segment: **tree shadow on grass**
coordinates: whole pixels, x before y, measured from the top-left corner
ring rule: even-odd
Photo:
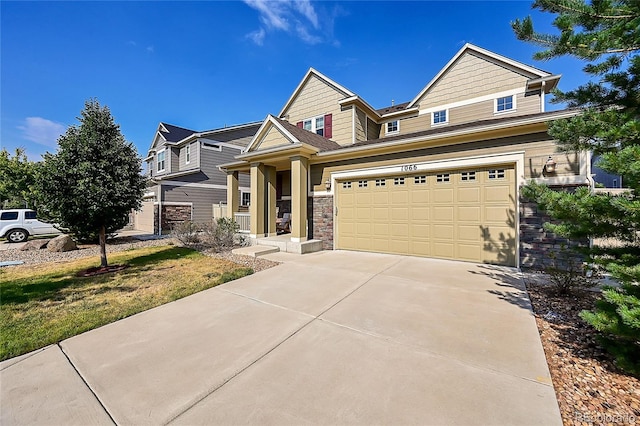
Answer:
[[[107,274],[97,277],[76,277],[79,269],[55,273],[51,273],[37,278],[29,277],[8,282],[0,283],[0,305],[20,304],[38,300],[59,300],[64,299],[62,290],[75,286],[81,289],[83,285],[94,284],[98,281],[105,285],[114,279],[116,273]],[[196,252],[192,249],[177,247],[170,247],[150,254],[134,257],[125,262],[131,266],[118,274],[137,274],[143,271],[152,269],[158,262],[169,260],[184,258]]]

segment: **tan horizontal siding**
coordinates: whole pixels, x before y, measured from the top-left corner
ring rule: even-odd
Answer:
[[[473,54],[469,52],[462,56],[431,88],[419,101],[419,109],[424,109],[461,101],[502,91],[519,88],[524,88],[528,77],[526,77]]]
[[[367,116],[363,111],[356,107],[356,123],[355,127],[356,133],[356,141],[362,141],[366,140],[366,132],[365,134],[366,128]]]
[[[367,140],[370,140],[377,139],[383,136],[384,135],[381,135],[382,126],[380,124],[376,124],[372,119],[368,118],[367,119]]]
[[[344,145],[352,143],[352,112],[350,108],[342,111],[338,102],[346,97],[344,94],[334,88],[329,86],[314,76],[310,78],[286,111],[284,113],[290,123],[295,124],[303,120],[327,114],[332,114],[332,118],[333,134],[331,139],[342,145]]]
[[[542,112],[541,104],[541,100],[539,95],[531,95],[527,96],[523,93],[517,95],[516,102],[517,115],[524,115],[537,113]]]
[[[579,175],[579,158],[577,154],[563,154],[557,153],[557,146],[554,140],[544,133],[538,134],[452,145],[423,149],[404,153],[399,151],[392,154],[363,158],[354,153],[354,160],[312,165],[311,172],[311,184],[314,191],[325,191],[324,183],[329,177],[332,172],[373,167],[397,165],[430,161],[441,161],[467,157],[509,153],[516,151],[525,151],[525,178],[534,178],[541,177],[542,166],[550,154],[557,163],[557,177]]]

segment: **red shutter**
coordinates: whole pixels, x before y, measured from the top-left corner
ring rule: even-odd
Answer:
[[[324,137],[329,139],[332,138],[332,114],[328,114],[324,116]]]
[[[296,126],[300,128],[303,128],[303,122],[301,121],[296,124]]]

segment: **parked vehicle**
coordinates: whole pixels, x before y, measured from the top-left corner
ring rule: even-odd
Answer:
[[[38,220],[36,211],[28,209],[12,209],[10,210],[0,210],[0,237],[7,238],[8,242],[16,243],[26,241],[29,236],[44,235],[50,235],[61,234],[61,231],[54,227],[54,225]]]

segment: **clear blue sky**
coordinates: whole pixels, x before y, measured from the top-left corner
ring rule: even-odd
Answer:
[[[581,62],[567,58],[541,63],[531,59],[537,47],[516,40],[509,25],[512,20],[532,14],[539,30],[551,31],[552,16],[531,10],[529,1],[420,1],[402,2],[380,1],[238,1],[47,2],[0,1],[1,55],[1,147],[12,151],[17,147],[25,148],[31,160],[40,160],[40,153],[55,151],[57,137],[74,124],[87,99],[92,98],[109,107],[127,140],[133,142],[142,156],[146,154],[160,120],[198,131],[264,119],[268,113],[277,114],[310,66],[355,92],[377,108],[411,100],[467,41],[473,44],[551,72],[564,74],[559,87],[566,90],[586,81]]]

